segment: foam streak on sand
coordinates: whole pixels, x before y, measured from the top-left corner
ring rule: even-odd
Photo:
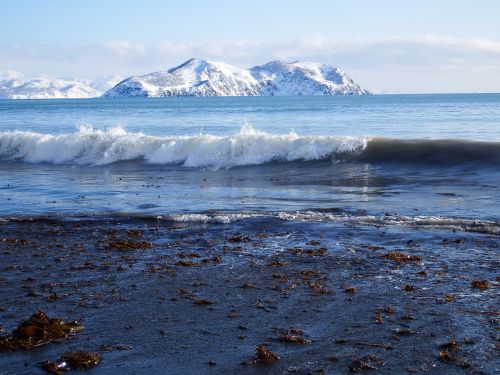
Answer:
[[[318,160],[342,153],[349,153],[364,149],[367,141],[360,137],[336,136],[300,136],[293,132],[286,134],[272,134],[256,130],[246,124],[237,134],[228,136],[201,134],[190,136],[169,136],[161,137],[127,132],[121,128],[112,128],[105,131],[95,129],[91,127],[82,127],[76,133],[57,135],[18,131],[0,133],[0,160],[21,160],[33,163],[71,164],[82,165],[103,165],[121,161],[141,159],[150,164],[179,164],[190,167],[206,167],[221,168],[261,164],[273,161]]]
[[[210,223],[230,224],[234,222],[252,218],[273,218],[288,221],[325,222],[342,222],[351,224],[364,225],[401,226],[415,228],[420,228],[481,233],[496,235],[500,235],[500,222],[488,220],[476,220],[461,218],[437,216],[428,216],[420,215],[416,216],[398,215],[377,215],[359,214],[344,212],[329,212],[309,211],[284,212],[264,213],[266,212],[226,213],[198,214],[189,214],[173,215],[166,218],[179,222]]]

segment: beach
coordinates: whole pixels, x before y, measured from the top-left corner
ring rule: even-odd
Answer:
[[[2,222],[2,326],[4,334],[39,309],[51,316],[82,322],[83,330],[70,338],[27,351],[3,352],[1,358],[3,372],[42,373],[39,362],[56,359],[64,352],[79,350],[102,353],[103,359],[96,369],[105,375],[121,369],[129,373],[283,373],[345,373],[368,366],[382,373],[456,373],[462,369],[472,373],[493,373],[498,365],[497,328],[498,237],[487,234],[432,229],[376,227],[344,222],[308,222],[273,219],[244,219],[230,224],[177,222],[152,218],[68,220],[43,219]],[[281,358],[271,362],[254,362],[256,345],[264,345]],[[473,287],[474,280],[487,280],[488,288]],[[443,351],[450,354],[450,359],[443,361]],[[446,349],[453,339],[458,345]]]

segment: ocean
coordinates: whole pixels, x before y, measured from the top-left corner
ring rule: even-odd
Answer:
[[[170,217],[180,220],[231,220],[248,216],[299,217],[306,219],[354,219],[406,224],[435,223],[465,225],[471,221],[478,223],[498,222],[500,210],[500,94],[459,94],[453,95],[394,95],[314,97],[265,97],[51,100],[0,100],[0,213],[3,217],[52,215],[75,216],[149,215]]]
[[[411,372],[450,374],[473,367],[473,373],[492,374],[498,370],[498,311],[500,211],[500,95],[384,95],[341,97],[264,97],[0,101],[0,373],[43,374],[45,369],[67,366],[65,352],[82,359],[90,352],[98,374],[134,373],[205,374],[305,374],[346,373],[369,368],[384,374]],[[54,336],[53,324],[75,320],[79,329]]]

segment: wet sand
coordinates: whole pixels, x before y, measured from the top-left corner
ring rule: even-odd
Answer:
[[[483,234],[393,227],[353,225],[347,222],[304,222],[262,218],[247,219],[230,224],[199,224],[135,218],[114,218],[107,220],[19,220],[0,222],[0,253],[2,257],[0,279],[0,336],[5,336],[39,309],[51,316],[70,321],[79,320],[85,328],[68,338],[28,350],[0,351],[0,373],[44,374],[41,363],[46,360],[56,361],[63,353],[78,350],[102,353],[102,361],[90,372],[101,374],[129,373],[214,374],[292,373],[307,374],[363,372],[385,373],[494,374],[500,366],[498,333],[499,237]],[[270,362],[254,361],[256,345],[262,345],[281,358]]]

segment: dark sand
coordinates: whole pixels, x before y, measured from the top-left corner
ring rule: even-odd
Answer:
[[[67,320],[81,319],[84,329],[71,337],[26,351],[0,352],[0,374],[44,374],[40,363],[45,360],[56,361],[65,352],[80,350],[102,353],[102,362],[90,371],[97,374],[133,373],[138,374],[215,374],[280,373],[319,374],[348,373],[352,370],[370,373],[494,374],[499,368],[498,237],[461,232],[351,225],[347,223],[320,223],[288,222],[272,219],[249,219],[228,225],[179,223],[136,218],[66,222],[47,220],[0,222],[0,315],[1,335],[6,335],[40,308],[51,316]],[[269,363],[252,363],[258,344],[263,344],[281,358]],[[473,280],[488,280],[489,289],[473,288]],[[398,251],[410,256],[406,258],[384,254]],[[459,347],[443,348],[454,338]],[[448,362],[439,357],[444,350]],[[367,365],[377,370],[358,369]]]

